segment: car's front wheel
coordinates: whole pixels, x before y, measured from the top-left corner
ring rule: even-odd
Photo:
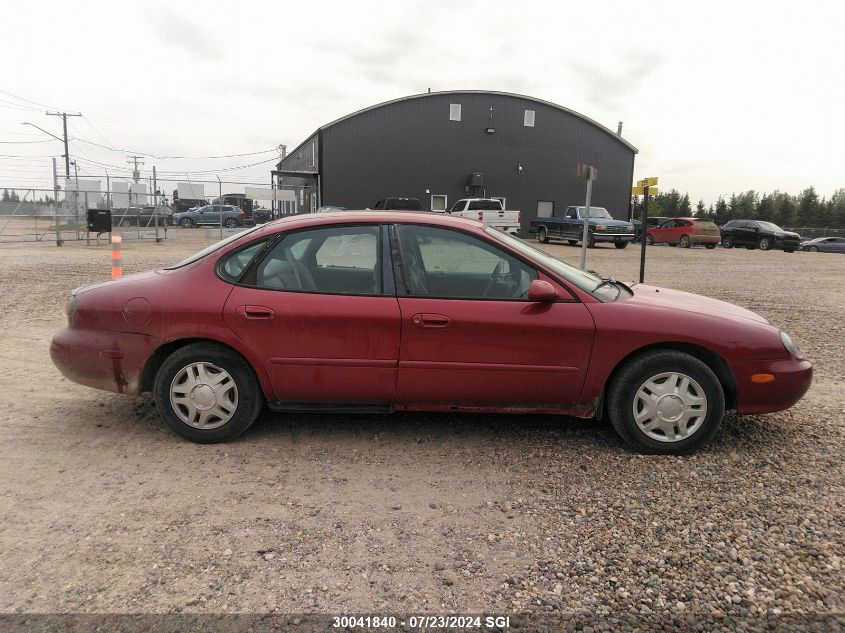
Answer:
[[[180,220],[180,225],[184,228],[191,228],[194,226],[194,222],[189,218],[184,218]]]
[[[690,452],[707,443],[716,434],[724,415],[725,402],[723,390],[716,376],[707,365],[693,356],[674,350],[658,350],[635,357],[618,370],[607,390],[608,413],[614,428],[627,443],[639,451],[648,453],[681,454]]]
[[[725,235],[722,239],[722,245],[723,247],[728,249],[733,248],[734,244],[733,236],[729,235]]]
[[[808,248],[807,250],[811,252],[818,252],[819,250],[817,246],[814,245],[809,247]]]
[[[615,242],[614,244],[617,249],[624,249],[628,246],[628,242]]]
[[[187,345],[166,358],[157,372],[154,388],[154,397],[160,414],[167,425],[181,436],[198,443],[212,443],[230,440],[244,432],[256,419],[263,404],[263,396],[257,379],[251,367],[241,356],[220,344],[200,342]]]
[[[655,242],[654,237],[650,234],[649,233],[646,237],[646,241],[647,245],[654,245]]]

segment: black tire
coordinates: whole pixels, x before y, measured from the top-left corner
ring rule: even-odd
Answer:
[[[725,404],[724,393],[716,375],[705,363],[685,353],[673,350],[659,350],[644,353],[629,360],[616,372],[607,390],[607,409],[612,424],[623,440],[638,451],[655,454],[685,454],[700,448],[711,440],[718,430],[724,415]],[[654,439],[639,427],[634,417],[635,398],[644,383],[662,373],[679,373],[691,378],[696,382],[706,398],[707,411],[697,428],[686,438],[671,442]]]
[[[715,249],[716,245],[717,244],[707,243],[709,244],[705,244],[706,249],[710,250]]]
[[[732,235],[726,235],[722,237],[722,246],[727,249],[733,248],[734,244],[734,240]]]
[[[191,343],[179,349],[165,359],[156,375],[153,392],[158,411],[165,423],[176,433],[185,438],[198,443],[215,443],[230,440],[240,435],[251,426],[259,414],[264,403],[264,397],[257,378],[252,368],[245,359],[224,345],[210,342]],[[181,419],[175,410],[170,398],[171,385],[178,374],[185,368],[196,362],[208,363],[227,372],[234,382],[237,390],[237,405],[230,419],[224,425],[211,429],[201,429],[190,425]]]
[[[592,231],[588,231],[588,248],[594,248],[596,247],[596,243],[593,232]]]
[[[652,235],[650,234],[649,233],[646,237],[646,244],[649,245],[654,245],[655,241]]]
[[[191,218],[184,218],[180,220],[179,224],[184,228],[191,228],[195,226],[195,224]]]
[[[542,226],[538,228],[537,234],[537,238],[538,242],[543,243],[548,243],[549,240],[546,227]]]
[[[578,244],[578,240],[570,240],[572,239],[568,240],[568,244],[572,246],[576,246]]]
[[[614,244],[617,249],[624,249],[628,246],[628,242],[615,242]]]
[[[808,246],[808,251],[813,252],[819,252],[819,250],[817,246],[810,246],[809,248]],[[792,251],[787,251],[790,252]]]
[[[132,223],[131,219],[127,218],[122,218],[119,225],[121,227],[129,227],[133,224]]]
[[[224,226],[228,228],[233,228],[237,226],[238,226],[238,224],[237,220],[233,218],[229,218],[224,222]]]
[[[683,248],[690,248],[691,246],[691,240],[689,236],[685,234],[681,236],[679,245]]]
[[[760,250],[765,251],[770,250],[772,245],[771,238],[767,237],[761,237],[758,244]]]
[[[795,249],[784,249],[784,252],[787,253],[794,253],[795,251]]]

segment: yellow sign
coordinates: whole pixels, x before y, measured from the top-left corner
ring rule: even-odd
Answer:
[[[650,187],[658,185],[658,177],[651,177],[637,181],[637,186],[642,187],[646,187],[646,186]]]
[[[637,186],[632,188],[632,195],[645,195],[645,186]],[[658,188],[655,186],[648,186],[648,192],[649,196],[653,196],[658,195]]]

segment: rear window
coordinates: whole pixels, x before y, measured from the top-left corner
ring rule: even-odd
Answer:
[[[469,203],[468,210],[501,210],[502,208],[501,202],[497,200],[479,200],[475,201],[472,201]]]
[[[696,226],[703,228],[717,228],[714,222],[709,220],[701,220],[697,219],[693,221]]]

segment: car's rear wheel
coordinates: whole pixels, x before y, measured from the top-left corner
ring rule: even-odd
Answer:
[[[733,248],[734,244],[733,236],[727,235],[722,238],[722,245],[723,247],[728,249]]]
[[[767,237],[761,237],[758,245],[760,249],[761,250],[765,251],[770,249],[771,247],[771,239]]]
[[[706,249],[712,250],[710,249],[715,249],[716,245],[717,244],[709,243],[707,244],[705,244]]]
[[[616,373],[607,391],[608,413],[614,428],[627,443],[639,451],[649,453],[682,454],[693,451],[711,440],[717,431],[724,415],[725,400],[723,391],[717,377],[705,363],[685,353],[674,350],[661,350],[640,355],[629,361]]]
[[[229,228],[233,228],[237,226],[237,220],[233,218],[230,218],[225,221],[225,226]]]
[[[194,222],[189,218],[182,218],[184,219],[180,220],[180,225],[184,228],[191,228],[194,226]]]
[[[655,242],[654,237],[650,234],[649,233],[646,237],[646,241],[647,245],[654,245]]]
[[[628,246],[628,242],[615,242],[614,244],[617,249],[624,249]]]
[[[132,224],[131,220],[127,218],[123,218],[120,222],[120,227],[130,227]]]
[[[537,238],[538,242],[543,243],[548,243],[548,236],[546,227],[540,227],[537,232]]]
[[[691,244],[691,240],[689,236],[690,235],[682,235],[680,239],[680,246],[683,248],[690,248]]]
[[[259,383],[250,365],[240,356],[224,346],[213,343],[194,343],[181,348],[165,359],[157,373],[154,388],[154,397],[160,414],[167,425],[179,435],[195,442],[204,443],[221,442],[235,438],[252,425],[261,410],[263,398]]]

